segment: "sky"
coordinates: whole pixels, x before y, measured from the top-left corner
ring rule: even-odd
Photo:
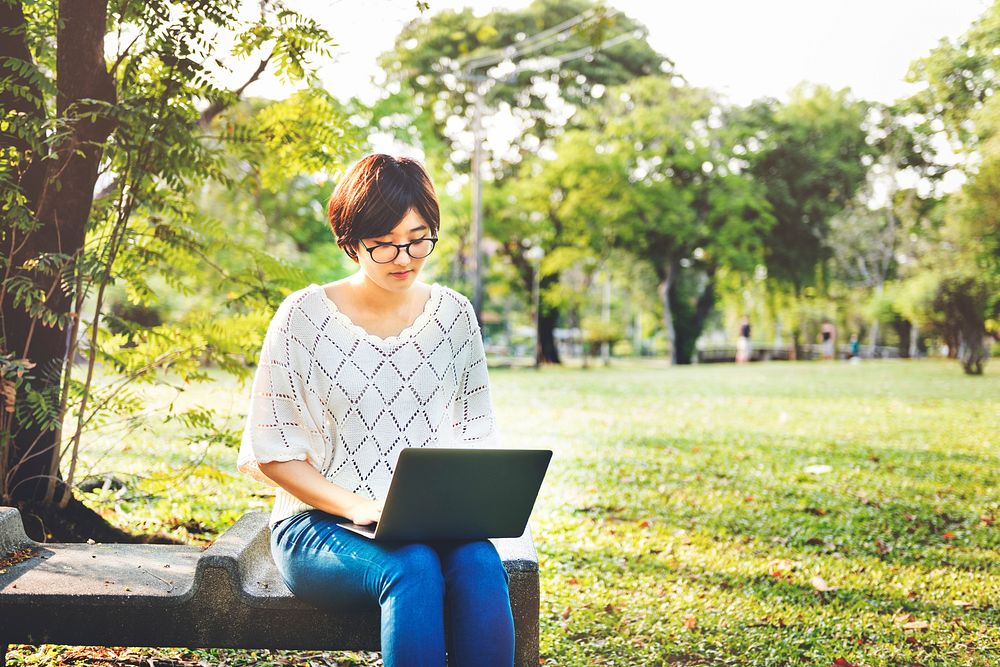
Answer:
[[[745,104],[762,95],[786,100],[788,91],[802,80],[850,88],[856,97],[889,103],[916,90],[903,80],[911,61],[927,54],[944,37],[957,38],[992,4],[985,0],[608,0],[608,4],[644,24],[649,30],[648,40],[653,48],[676,63],[677,70],[693,85],[711,87],[734,103]],[[380,93],[372,81],[378,55],[392,47],[395,37],[407,22],[421,15],[414,0],[293,0],[288,4],[321,21],[339,43],[331,62],[321,65],[321,79],[330,92],[343,100],[355,96],[371,103]],[[530,4],[525,0],[429,0],[430,12],[471,6],[478,14],[494,8],[516,9]],[[247,93],[278,98],[289,92],[266,76]]]

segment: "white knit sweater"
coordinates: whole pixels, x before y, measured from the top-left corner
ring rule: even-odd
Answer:
[[[402,447],[497,447],[498,441],[483,344],[472,304],[461,294],[435,283],[422,313],[399,335],[383,339],[368,333],[337,309],[320,285],[312,284],[287,296],[269,324],[253,382],[249,408],[237,461],[238,470],[273,486],[277,485],[259,471],[258,462],[306,460],[334,484],[371,499],[384,498]],[[277,488],[269,525],[310,507],[278,486]]]

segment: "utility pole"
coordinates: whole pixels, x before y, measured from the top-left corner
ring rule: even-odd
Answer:
[[[605,326],[605,335],[609,334],[608,333],[610,322],[611,296],[612,288],[610,272],[605,272],[605,279],[603,287],[602,321]],[[604,341],[601,345],[601,354],[603,365],[607,366],[610,365],[610,341]]]
[[[483,146],[482,127],[483,101],[489,82],[507,81],[520,72],[549,69],[578,58],[588,57],[598,50],[610,47],[629,40],[644,37],[644,31],[630,31],[605,40],[601,44],[588,46],[571,52],[545,58],[542,65],[530,63],[524,56],[528,53],[538,51],[563,42],[573,30],[578,30],[590,23],[610,18],[618,14],[618,10],[600,7],[591,9],[507,47],[473,57],[467,57],[460,60],[461,72],[457,78],[472,83],[474,99],[472,131],[474,144],[471,162],[472,196],[472,209],[471,229],[473,249],[471,258],[473,286],[473,304],[477,318],[481,323],[483,294],[482,281],[483,268],[482,241],[482,162]],[[500,77],[491,76],[486,70],[504,61],[515,63],[514,71]],[[477,74],[477,70],[482,70],[483,74]]]
[[[472,302],[477,319],[482,323],[482,183],[481,166],[483,149],[482,126],[483,98],[485,87],[486,77],[470,77],[475,83],[475,97],[473,123],[474,146],[471,169],[472,185],[472,216],[471,225],[473,250],[472,254],[473,296]]]

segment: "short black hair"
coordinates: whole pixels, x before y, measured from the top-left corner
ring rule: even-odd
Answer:
[[[338,184],[330,197],[327,212],[332,231],[338,244],[352,259],[357,260],[357,245],[362,239],[382,236],[390,233],[412,208],[430,228],[430,234],[436,238],[440,223],[439,203],[431,180],[425,168],[418,161],[408,158],[397,158],[384,154],[370,154],[355,164]]]

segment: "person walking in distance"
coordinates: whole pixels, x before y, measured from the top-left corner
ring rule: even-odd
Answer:
[[[748,315],[744,315],[741,320],[737,342],[736,359],[736,363],[745,363],[750,360],[751,352],[750,335],[751,337],[751,327]]]
[[[832,360],[835,358],[836,342],[836,329],[832,322],[828,320],[824,320],[821,326],[820,334],[821,340],[821,355],[824,360]]]

